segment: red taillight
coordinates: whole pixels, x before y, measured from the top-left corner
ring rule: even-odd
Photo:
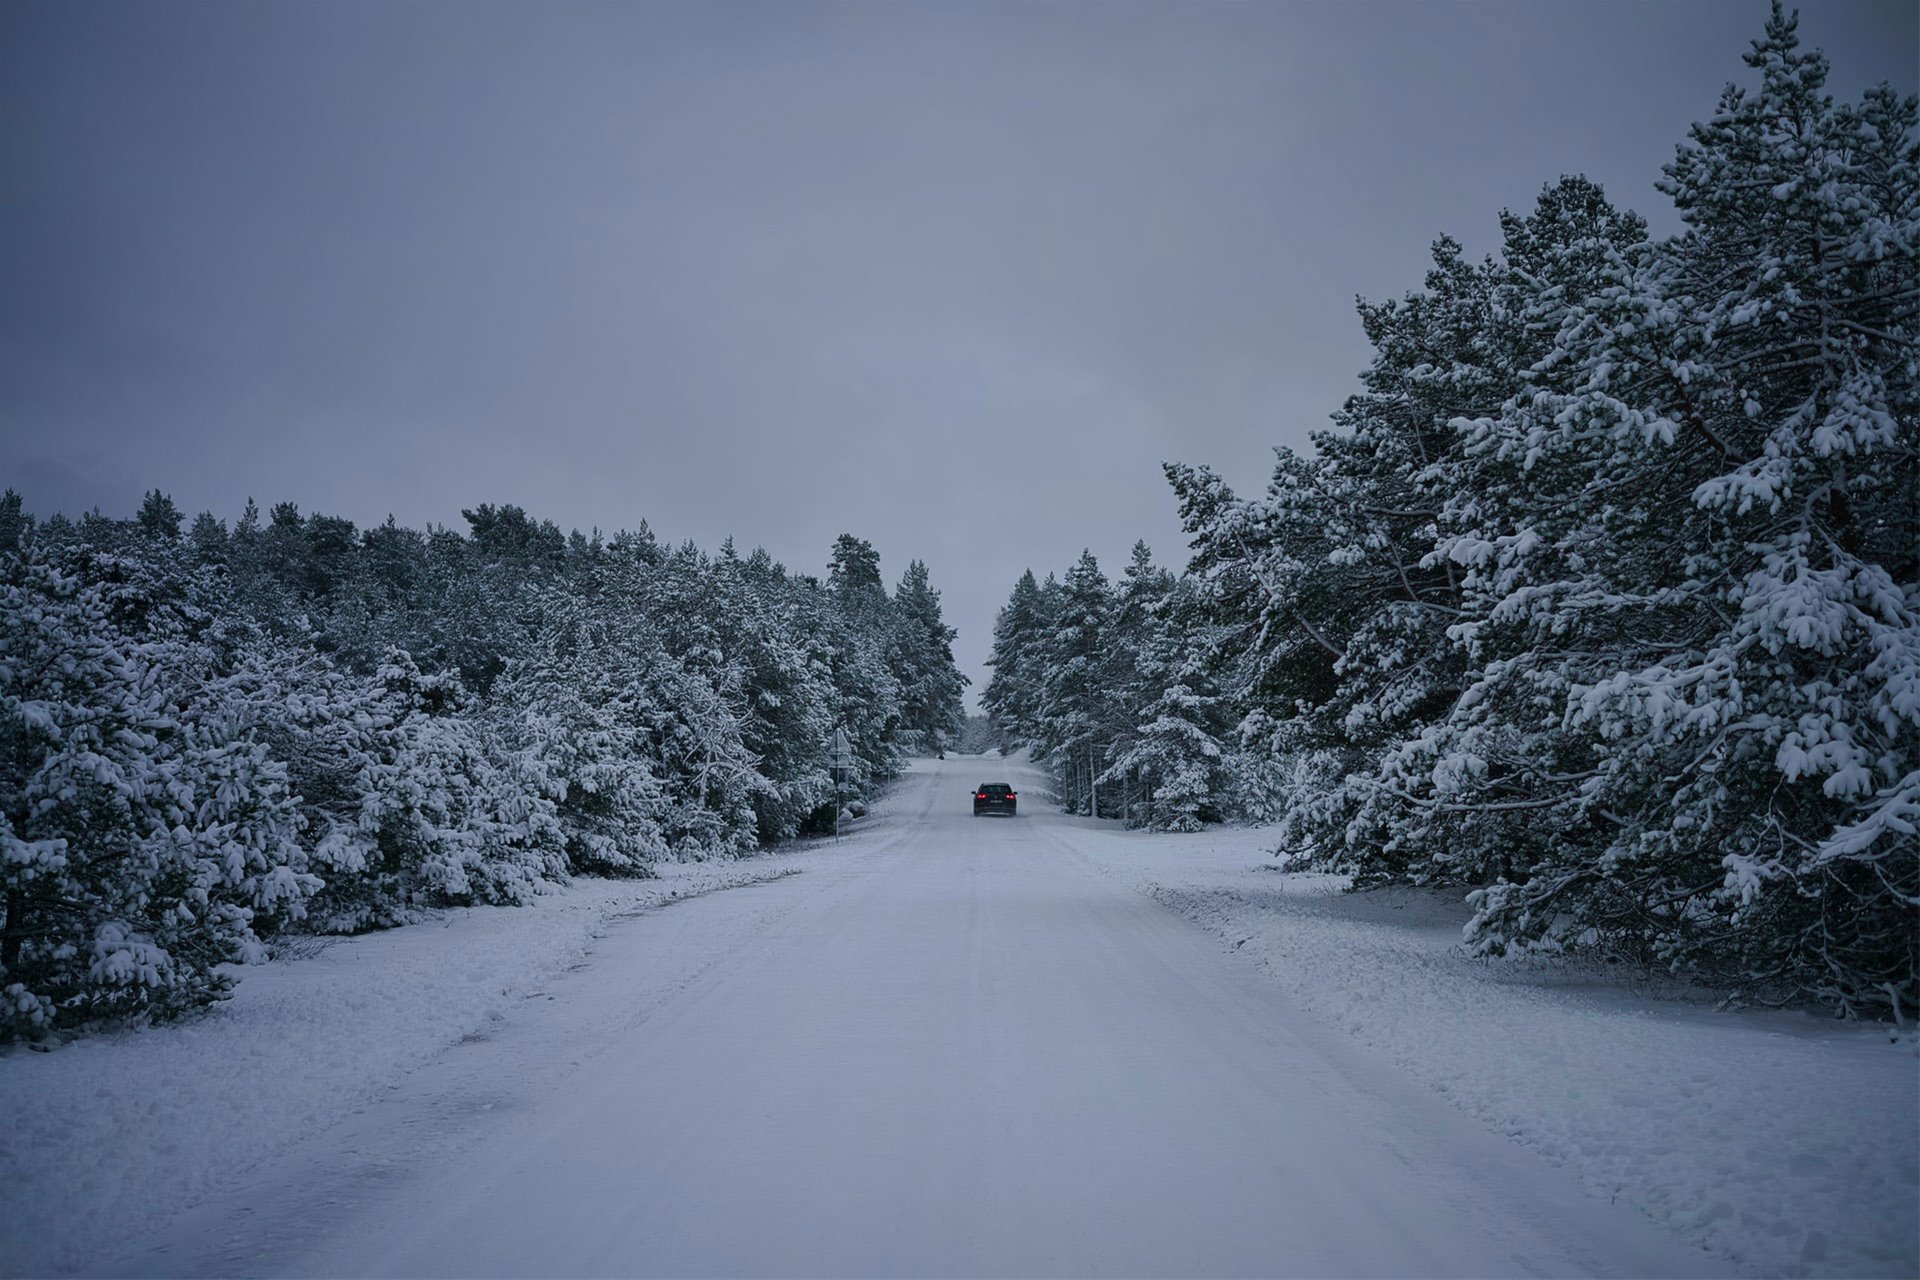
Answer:
[[[986,793],[980,793],[975,797],[980,800],[986,800],[988,797]]]
[[[1010,800],[1016,798],[1016,793],[1008,792],[1006,798]]]

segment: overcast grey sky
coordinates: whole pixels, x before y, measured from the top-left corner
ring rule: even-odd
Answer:
[[[665,537],[764,545],[791,567],[817,573],[837,532],[871,538],[891,582],[913,556],[928,560],[977,695],[993,614],[1022,567],[1062,568],[1086,545],[1115,570],[1135,536],[1185,563],[1160,460],[1209,461],[1247,490],[1263,484],[1274,443],[1300,444],[1351,389],[1367,355],[1351,303],[1416,287],[1437,233],[1491,250],[1498,209],[1527,206],[1544,181],[1582,171],[1665,230],[1676,224],[1651,184],[1690,122],[1707,114],[1767,14],[1760,0],[1685,3],[1185,4],[0,4],[0,477],[38,511],[130,513],[146,487],[230,519],[249,495],[369,521],[451,522],[477,501],[516,502],[567,527],[629,528],[645,518]],[[1844,97],[1884,78],[1912,92],[1920,53],[1915,4],[1824,1],[1803,5],[1803,38],[1828,50]]]

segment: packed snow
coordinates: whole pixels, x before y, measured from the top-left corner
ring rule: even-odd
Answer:
[[[1910,1274],[1915,1264],[1915,1056],[1911,1041],[1795,1015],[1720,1012],[1681,991],[1648,991],[1580,970],[1468,959],[1459,947],[1460,904],[1406,891],[1349,896],[1332,877],[1276,874],[1257,827],[1156,835],[1060,814],[1012,760],[922,761],[846,842],[742,862],[670,868],[659,882],[582,882],[522,909],[472,909],[244,971],[235,998],[198,1021],[0,1057],[0,1102],[14,1119],[0,1146],[0,1223],[0,1267],[6,1274],[1363,1274]],[[972,818],[968,794],[991,774],[1022,788],[1022,818]]]
[[[355,937],[314,939],[290,948],[290,958],[240,969],[235,995],[204,1017],[185,1024],[87,1037],[45,1053],[13,1046],[0,1061],[0,1224],[0,1275],[62,1273],[89,1263],[169,1220],[244,1171],[328,1129],[458,1043],[473,1043],[571,971],[590,963],[612,929],[658,907],[702,894],[784,878],[818,855],[806,854],[731,862],[664,865],[658,879],[638,881],[579,880],[519,908],[451,908],[425,923]]]
[[[1346,876],[1276,871],[1271,829],[1217,827],[1195,835],[1124,832],[1113,821],[1063,820],[1062,844],[1089,864],[1196,922],[1255,964],[1313,1018],[1342,1031],[1492,1128],[1573,1172],[1591,1192],[1634,1207],[1748,1273],[1786,1276],[1920,1275],[1920,1061],[1913,1036],[1892,1044],[1886,1031],[1817,1014],[1719,1010],[1710,995],[1678,986],[1650,987],[1591,965],[1471,958],[1461,941],[1470,910],[1459,894],[1405,888],[1348,894]]]

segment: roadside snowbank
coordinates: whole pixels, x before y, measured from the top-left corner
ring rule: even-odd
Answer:
[[[1116,823],[1073,820],[1060,835],[1088,864],[1169,906],[1248,954],[1314,1016],[1344,1030],[1485,1123],[1574,1172],[1591,1190],[1628,1203],[1749,1272],[1790,1276],[1920,1275],[1920,1062],[1913,1039],[1891,1046],[1885,1033],[1799,1013],[1720,1012],[1696,992],[1634,992],[1612,976],[1573,966],[1469,959],[1457,945],[1468,911],[1445,895],[1407,890],[1346,895],[1342,877],[1274,872],[1267,831],[1218,828],[1187,836],[1124,832]]]
[[[635,882],[582,879],[520,907],[448,910],[429,922],[362,936],[318,941],[301,957],[245,968],[232,998],[199,1019],[170,1026],[83,1038],[46,1054],[15,1048],[0,1063],[0,1275],[26,1275],[71,1270],[163,1224],[238,1172],[330,1126],[463,1038],[480,1035],[528,994],[586,960],[596,939],[621,920],[673,901],[793,875],[808,857],[776,854],[743,861],[661,866],[659,879]]]

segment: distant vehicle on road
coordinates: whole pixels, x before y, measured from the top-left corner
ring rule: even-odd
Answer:
[[[976,788],[973,801],[973,812],[976,817],[984,813],[1001,813],[1010,817],[1017,816],[1017,795],[1008,783],[985,783]]]

